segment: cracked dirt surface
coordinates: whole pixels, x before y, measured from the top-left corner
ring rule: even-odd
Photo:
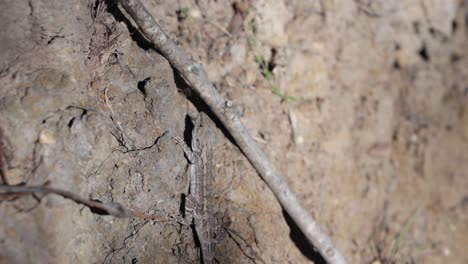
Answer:
[[[362,0],[280,1],[273,0],[237,1],[143,1],[161,25],[181,47],[201,61],[220,92],[235,103],[242,120],[306,205],[351,263],[465,263],[468,232],[468,49],[468,1],[366,1]],[[0,36],[0,160],[3,183],[49,184],[95,200],[120,203],[132,209],[152,214],[178,214],[187,184],[187,162],[172,136],[187,137],[191,126],[187,116],[206,109],[164,59],[141,36],[112,1],[2,1],[0,19],[3,30]],[[135,218],[123,219],[93,214],[89,209],[57,196],[28,195],[19,197],[1,197],[0,206],[0,263],[199,263],[197,244],[190,228],[173,222],[155,222]],[[217,246],[216,258],[221,263],[320,263],[320,259],[304,241],[253,168],[221,130],[214,129],[212,135],[216,145],[214,163],[214,208],[229,226],[229,236]]]

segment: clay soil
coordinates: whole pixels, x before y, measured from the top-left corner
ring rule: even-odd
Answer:
[[[308,209],[351,263],[468,263],[468,1],[404,0],[400,1],[334,0],[301,1],[269,0],[180,0],[174,1],[144,0],[144,4],[170,36],[188,53],[202,63],[219,92],[232,102],[241,119],[261,147],[283,174]],[[104,202],[118,202],[131,209],[158,215],[179,214],[187,187],[187,161],[173,136],[188,137],[191,126],[190,117],[209,110],[165,59],[139,34],[134,24],[114,1],[7,0],[0,3],[0,162],[3,184],[48,185],[71,191],[87,198]],[[3,196],[0,201],[0,263],[199,263],[199,245],[191,228],[172,221],[152,221],[136,218],[118,218],[93,213],[87,208],[58,195]],[[228,236],[217,245],[216,260],[220,263],[323,263],[322,259],[304,239],[250,164],[215,119],[218,128],[213,130],[211,140],[217,143],[213,163],[213,208],[228,229]]]

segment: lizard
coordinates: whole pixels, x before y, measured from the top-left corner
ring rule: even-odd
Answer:
[[[179,137],[174,137],[174,139],[181,147],[189,163],[189,170],[190,181],[188,193],[185,198],[185,213],[184,218],[180,223],[187,224],[193,224],[197,238],[200,244],[201,250],[201,259],[204,264],[214,264],[216,239],[215,238],[216,220],[212,211],[212,206],[209,204],[212,193],[211,186],[212,174],[210,165],[213,157],[213,149],[214,145],[213,138],[213,131],[209,129],[212,126],[210,118],[204,113],[200,112],[193,122],[194,123],[190,147]]]

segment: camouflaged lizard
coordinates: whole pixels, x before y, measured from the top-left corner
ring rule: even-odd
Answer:
[[[213,158],[213,132],[210,128],[212,124],[210,119],[205,113],[200,113],[195,120],[192,132],[191,146],[190,147],[179,137],[174,138],[182,148],[189,162],[190,183],[189,187],[189,191],[185,199],[185,217],[182,222],[194,225],[196,235],[200,243],[201,249],[201,258],[204,264],[210,264],[214,263],[215,253],[215,246],[217,242],[215,236],[215,232],[218,227],[217,222],[212,211],[212,207],[209,203],[212,195],[211,182],[213,176],[211,170],[212,169],[211,162]]]

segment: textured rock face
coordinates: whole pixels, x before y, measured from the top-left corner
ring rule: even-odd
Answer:
[[[306,205],[352,263],[404,262],[412,260],[418,263],[466,262],[467,227],[468,141],[468,74],[467,23],[468,3],[464,1],[288,1],[262,0],[249,1],[190,1],[143,1],[158,21],[184,49],[202,62],[221,93],[234,102],[247,127],[284,174]],[[204,108],[162,57],[152,50],[115,5],[108,7],[101,1],[38,1],[1,1],[0,9],[0,161],[3,181],[9,184],[49,184],[95,200],[120,203],[132,209],[154,214],[177,214],[180,210],[181,194],[187,190],[186,159],[171,137],[187,135],[190,125],[186,116]],[[0,197],[0,263],[197,263],[197,243],[190,228],[171,222],[152,222],[134,218],[122,219],[94,214],[87,208],[57,196],[27,195],[18,197]],[[216,146],[214,165],[215,211],[230,224],[231,236],[217,246],[217,258],[220,263],[248,263],[254,260],[267,263],[307,263],[319,260],[286,219],[273,196],[245,159],[220,130],[212,133]],[[189,17],[179,16],[184,7]]]

